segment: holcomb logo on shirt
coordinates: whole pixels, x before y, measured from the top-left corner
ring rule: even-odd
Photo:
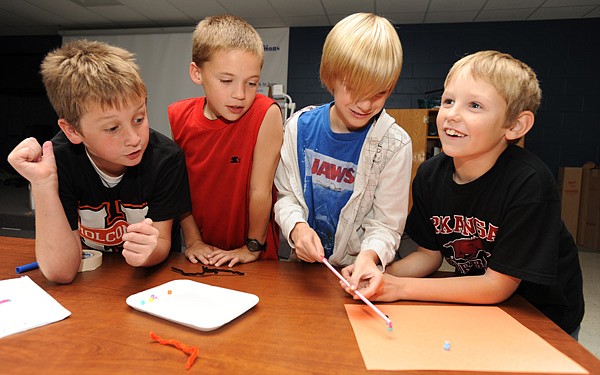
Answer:
[[[122,239],[123,234],[127,231],[128,223],[124,220],[119,220],[111,226],[107,228],[90,228],[80,225],[79,230],[80,235],[84,240],[85,243],[93,247],[92,243],[101,244],[104,246],[112,247],[120,245],[123,242]],[[89,240],[93,242],[89,243]]]
[[[135,223],[143,221],[147,214],[148,210],[147,202],[140,205],[124,204],[119,200],[111,202],[105,202],[96,207],[88,206],[79,206],[79,232],[81,237],[86,245],[93,249],[100,250],[106,250],[105,247],[120,247],[122,244],[122,236],[126,231],[129,223]]]

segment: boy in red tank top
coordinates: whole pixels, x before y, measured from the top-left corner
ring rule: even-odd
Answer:
[[[247,22],[235,16],[226,15],[205,18],[198,24],[193,36],[192,59],[189,73],[193,83],[204,86],[205,96],[187,99],[171,104],[168,111],[174,141],[184,150],[189,177],[192,205],[192,212],[182,217],[181,223],[186,245],[186,256],[193,264],[198,262],[217,266],[251,262],[259,259],[277,259],[279,243],[279,230],[272,219],[272,208],[274,200],[273,179],[278,162],[283,133],[281,110],[275,101],[257,93],[264,54],[263,44],[259,35]]]

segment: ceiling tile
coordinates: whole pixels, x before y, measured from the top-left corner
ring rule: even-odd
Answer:
[[[452,23],[473,22],[473,20],[476,16],[478,12],[474,10],[475,11],[463,11],[441,12],[429,12],[426,17],[425,22],[428,23]]]
[[[319,16],[300,16],[296,17],[296,16],[283,17],[284,21],[291,27],[299,27],[316,26],[320,26],[331,25],[327,17],[323,15]]]
[[[0,0],[0,35],[31,35],[35,32],[39,35],[56,34],[58,30],[78,30],[171,27],[190,27],[209,15],[234,14],[248,20],[257,27],[275,27],[330,26],[353,12],[373,12],[384,16],[397,24],[468,22],[510,21],[528,19],[600,18],[600,0]],[[7,32],[7,24],[16,29]]]
[[[529,20],[536,20],[559,19],[565,19],[580,18],[594,9],[594,6],[579,6],[577,7],[543,7],[538,9],[530,16]]]
[[[413,24],[422,23],[425,18],[425,12],[407,12],[405,13],[383,13],[382,15],[388,19],[394,24]]]
[[[328,16],[330,23],[331,21],[331,25],[335,25],[336,24],[343,19],[349,15],[347,14],[331,14]]]
[[[342,14],[349,15],[355,13],[363,12],[374,13],[375,11],[375,0],[321,0],[327,14],[331,14],[342,15]]]
[[[65,23],[73,23],[53,13],[52,13],[40,8],[34,7],[29,7],[26,9],[16,9],[13,7],[5,7],[4,4],[0,6],[0,25],[11,26],[42,25],[49,25]]]
[[[109,22],[106,18],[92,11],[87,7],[83,7],[69,0],[35,0],[35,6],[36,6],[50,12],[57,13],[63,18],[70,20],[73,24],[87,25],[88,23],[92,23],[96,24]],[[17,0],[10,2],[15,4],[20,3],[31,3],[28,1]]]
[[[267,0],[219,0],[219,3],[228,11],[235,15],[238,15],[246,19],[251,18],[274,17],[278,16],[274,9]]]
[[[299,1],[281,0],[269,0],[269,1],[275,10],[280,16],[285,17],[295,17],[323,15],[323,8],[319,0],[303,0]]]
[[[56,30],[58,29],[58,25],[78,25],[78,23],[57,14],[57,12],[37,6],[31,4],[27,2],[17,1],[12,1],[10,2],[4,2],[0,4],[0,13],[3,14],[1,23],[6,24],[10,24],[14,26],[36,25],[43,26],[49,26]]]
[[[479,13],[474,21],[476,22],[505,21],[510,21],[527,20],[530,15],[536,10],[534,9],[499,9],[497,10],[483,10]]]
[[[167,1],[163,2],[142,0],[119,0],[123,5],[133,10],[142,16],[150,20],[154,20],[158,24],[162,24],[171,21],[180,21],[188,19],[191,23],[194,19],[188,16]]]
[[[600,18],[600,7],[598,7],[593,10],[585,15],[583,16],[586,18]]]
[[[188,19],[192,19],[196,23],[208,16],[225,14],[229,12],[216,1],[212,0],[204,0],[200,1],[194,0],[167,0],[171,5],[186,15]]]
[[[1,9],[0,10],[0,27],[15,27],[27,25],[35,25],[35,23],[29,19],[23,18],[7,12]]]
[[[534,9],[538,7],[543,4],[545,0],[492,0],[488,0],[483,8],[485,10],[493,10],[500,9],[504,10],[513,9]]]
[[[248,18],[244,19],[255,28],[267,28],[282,27],[286,27],[285,22],[281,19],[278,15],[277,17],[270,17]]]
[[[93,7],[94,13],[98,14],[113,22],[118,23],[128,23],[137,21],[141,22],[146,21],[146,22],[151,21],[137,12],[129,8],[122,5],[116,6],[101,6]]]
[[[568,7],[575,6],[598,5],[600,5],[600,0],[546,0],[542,6],[543,7],[550,7],[563,6]]]
[[[486,0],[430,0],[429,12],[455,12],[462,11],[479,10],[485,4]]]
[[[429,2],[421,0],[404,0],[400,2],[397,0],[376,0],[375,6],[378,14],[381,13],[402,13],[407,12],[411,13],[418,12],[424,12],[427,10]]]

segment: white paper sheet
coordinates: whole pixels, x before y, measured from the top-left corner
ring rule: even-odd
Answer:
[[[21,332],[59,321],[71,315],[71,312],[67,310],[45,291],[27,276],[17,278],[4,280],[0,280],[0,338],[16,333]]]

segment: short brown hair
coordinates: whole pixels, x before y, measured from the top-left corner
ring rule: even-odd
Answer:
[[[41,74],[48,97],[58,116],[71,124],[76,130],[81,131],[79,121],[91,105],[99,105],[103,108],[118,108],[137,100],[146,100],[147,91],[132,53],[124,49],[101,42],[82,39],[70,42],[47,54],[41,65]]]
[[[251,53],[259,57],[262,66],[264,59],[264,46],[259,34],[251,25],[241,18],[231,15],[222,15],[218,16],[209,16],[199,22],[193,34],[192,49],[192,61],[199,67],[205,62],[209,60],[215,52],[222,50],[229,51],[237,50]]]
[[[324,44],[320,68],[320,79],[329,92],[333,94],[332,88],[336,81],[342,81],[351,88],[353,97],[358,100],[372,97],[382,91],[391,92],[397,83],[402,67],[403,52],[398,34],[392,24],[385,18],[369,13],[355,13],[338,22],[329,33]]]

